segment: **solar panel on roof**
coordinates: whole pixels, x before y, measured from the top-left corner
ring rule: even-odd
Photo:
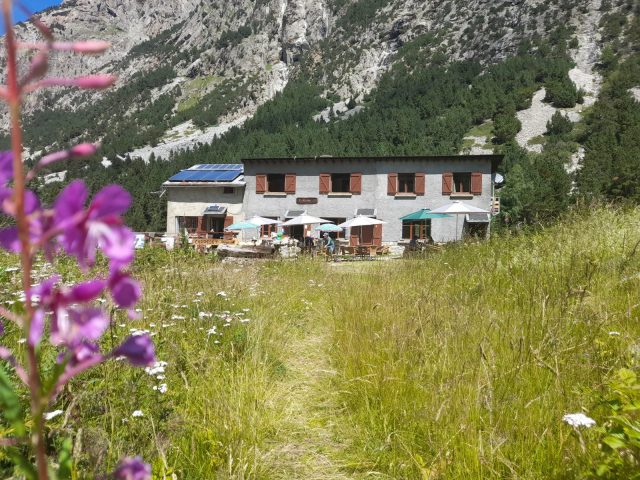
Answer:
[[[229,182],[234,180],[244,173],[242,164],[203,164],[201,165],[196,165],[187,170],[183,170],[169,179],[170,182],[186,182],[190,181],[197,182]],[[213,167],[223,167],[221,168],[211,168]]]
[[[212,205],[210,206],[209,206],[205,209],[204,214],[223,214],[226,212],[227,208],[222,206],[216,205]]]
[[[189,168],[189,170],[196,171],[227,171],[231,170],[238,171],[243,171],[243,164],[198,164]]]
[[[168,180],[170,181],[185,181],[188,177],[191,172],[186,171],[182,171],[177,174],[173,176]]]
[[[217,179],[220,181],[232,181],[236,179],[240,174],[240,172],[236,171],[224,171],[226,172],[221,172],[221,176]]]

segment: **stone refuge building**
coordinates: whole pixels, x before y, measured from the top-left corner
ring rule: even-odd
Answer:
[[[468,155],[460,156],[362,157],[259,158],[242,160],[242,165],[197,165],[170,178],[164,185],[168,191],[167,234],[174,234],[186,228],[188,232],[222,236],[224,226],[254,215],[283,220],[305,213],[339,223],[358,215],[365,215],[384,220],[386,224],[375,227],[363,227],[358,233],[360,242],[367,244],[393,243],[415,237],[423,238],[429,235],[437,242],[451,241],[470,233],[483,236],[488,233],[489,215],[464,215],[421,221],[402,221],[401,217],[425,208],[432,209],[456,200],[487,210],[494,208],[496,169],[502,159],[501,155]],[[288,233],[296,238],[304,235],[302,227],[292,227]],[[349,239],[353,232],[345,232]]]
[[[245,188],[242,164],[200,164],[191,167],[176,174],[163,184],[167,194],[167,224],[166,231],[168,235],[176,235],[185,230],[190,234],[208,234],[221,239],[224,235],[224,228],[232,223],[236,219],[242,218],[243,199]]]

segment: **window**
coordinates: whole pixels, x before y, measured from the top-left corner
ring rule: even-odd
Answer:
[[[470,172],[466,172],[462,173],[453,173],[453,189],[452,193],[471,193],[471,176],[472,176]]]
[[[336,173],[332,174],[328,173],[321,173],[319,176],[319,194],[340,193],[350,193],[356,195],[361,194],[362,186],[362,173]]]
[[[398,188],[397,193],[415,193],[415,173],[398,173]]]
[[[235,192],[235,188],[231,187],[223,187],[223,194],[234,194]]]
[[[415,238],[421,240],[431,240],[431,220],[420,220],[416,221],[406,220],[402,224],[402,239],[409,239]]]
[[[334,174],[331,174],[331,193],[350,193],[350,183],[351,175],[348,173],[338,173]]]
[[[272,192],[276,193],[285,192],[285,174],[267,174],[267,192]]]
[[[182,233],[186,229],[188,233],[196,233],[198,226],[198,217],[188,216],[181,216],[176,218],[177,220],[179,233]]]
[[[272,232],[277,232],[278,228],[278,224],[265,224],[267,225],[262,225],[260,229],[260,235],[270,237]],[[277,220],[277,217],[265,217],[273,220]]]

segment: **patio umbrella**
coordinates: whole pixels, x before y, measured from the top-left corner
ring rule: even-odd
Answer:
[[[253,223],[248,222],[244,221],[245,222],[240,222],[234,223],[225,228],[224,230],[229,231],[237,231],[251,229],[255,229],[259,227],[259,226]]]
[[[432,219],[441,218],[447,218],[452,216],[445,213],[434,213],[430,210],[425,208],[418,211],[404,216],[400,218],[400,220],[409,221],[415,221]]]
[[[456,241],[458,238],[458,218],[460,214],[481,213],[490,214],[490,212],[486,210],[464,203],[461,201],[453,201],[453,202],[446,204],[432,210],[431,213],[453,214],[456,215]]]
[[[280,221],[264,217],[258,216],[252,216],[252,217],[246,220],[246,222],[252,223],[258,226],[269,225],[274,225],[282,223]]]
[[[332,223],[327,223],[316,227],[316,230],[322,232],[340,232],[344,229]]]
[[[338,225],[338,226],[346,229],[347,228],[375,225],[385,224],[386,222],[380,220],[365,216],[357,216]]]
[[[401,221],[406,222],[411,222],[409,226],[410,238],[413,238],[414,234],[414,229],[415,225],[423,225],[426,233],[427,231],[428,220],[435,219],[452,217],[448,214],[438,213],[432,213],[430,209],[425,208],[415,212],[411,213],[400,218]],[[428,238],[430,238],[430,233],[428,233]]]
[[[284,227],[302,225],[320,224],[325,223],[329,223],[329,220],[324,219],[317,217],[311,216],[306,214],[302,214],[287,221],[281,224]]]
[[[453,202],[446,204],[432,210],[431,211],[432,214],[438,213],[447,214],[456,214],[481,213],[485,213],[489,214],[490,212],[486,210],[464,203],[461,201],[453,201]]]

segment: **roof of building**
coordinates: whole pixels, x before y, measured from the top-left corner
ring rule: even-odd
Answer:
[[[202,184],[217,184],[226,185],[231,184],[244,185],[244,175],[243,177],[244,168],[243,164],[197,164],[187,169],[183,170],[169,178],[165,185],[170,184],[178,184],[182,185],[189,184],[195,185]]]
[[[244,163],[274,162],[275,163],[285,161],[305,162],[318,161],[326,162],[331,161],[335,162],[348,160],[379,161],[385,160],[406,161],[414,161],[418,160],[435,161],[468,160],[481,160],[490,161],[492,166],[492,170],[496,170],[504,157],[503,155],[489,154],[485,155],[428,155],[406,156],[349,156],[337,157],[329,155],[322,155],[311,157],[275,157],[253,158],[247,158],[240,160]]]

